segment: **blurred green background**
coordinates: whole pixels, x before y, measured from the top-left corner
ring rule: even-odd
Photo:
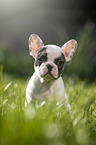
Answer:
[[[96,8],[95,1],[83,0],[31,0],[0,0],[0,145],[27,145],[72,145],[96,145],[96,77]],[[65,88],[72,110],[70,113],[66,105],[63,101],[64,105],[56,106],[57,102],[46,100],[46,103],[42,107],[37,105],[31,107],[25,108],[25,104],[26,88],[28,81],[34,71],[34,59],[29,55],[28,48],[28,39],[31,33],[35,33],[39,35],[45,44],[55,44],[61,46],[67,41],[71,39],[76,39],[78,43],[78,47],[72,59],[69,63],[66,63],[65,69],[63,74],[64,76]]]
[[[28,53],[28,45],[27,41],[31,33],[35,33],[39,35],[44,42],[44,44],[55,44],[61,46],[67,41],[73,38],[77,40],[78,44],[78,48],[71,62],[67,63],[65,67],[64,74],[73,75],[73,74],[77,75],[82,79],[88,79],[94,81],[96,78],[96,22],[96,10],[93,1],[85,1],[87,0],[79,1],[73,0],[70,2],[69,0],[65,1],[61,0],[59,1],[55,0],[51,1],[52,0],[46,1],[42,0],[36,1],[38,0],[32,1],[28,0],[28,1],[23,0],[19,1],[19,0],[13,2],[12,0],[8,0],[8,2],[0,0],[0,63],[3,67],[3,71],[8,74],[26,78],[31,76],[34,70],[34,60]]]

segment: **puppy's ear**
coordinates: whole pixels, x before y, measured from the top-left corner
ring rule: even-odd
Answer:
[[[64,53],[65,59],[66,61],[70,61],[77,47],[77,41],[73,39],[71,40],[70,40],[63,45],[61,49],[62,49],[63,55]]]
[[[28,42],[29,46],[29,54],[31,55],[35,58],[38,51],[41,50],[44,45],[43,42],[38,35],[34,34],[32,34],[29,38]]]

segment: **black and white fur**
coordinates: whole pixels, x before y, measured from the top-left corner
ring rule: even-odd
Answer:
[[[64,44],[61,48],[59,46],[53,45],[46,45],[44,46],[43,42],[38,35],[34,34],[32,34],[29,38],[29,42],[28,40],[29,46],[29,52],[35,59],[34,68],[35,66],[35,71],[28,83],[26,91],[26,104],[31,104],[34,99],[34,98],[40,102],[45,101],[47,97],[55,97],[56,100],[60,103],[67,97],[65,92],[64,85],[63,81],[61,76],[64,69],[64,65],[66,61],[70,61],[77,47],[77,43],[76,40],[73,39]]]

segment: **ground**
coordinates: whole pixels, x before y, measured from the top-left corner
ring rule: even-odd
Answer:
[[[69,111],[67,107],[65,105],[61,106],[57,106],[55,102],[51,102],[47,100],[47,102],[42,106],[35,104],[35,106],[25,108],[24,104],[25,102],[25,92],[28,81],[28,80],[13,77],[3,74],[1,69],[0,74],[0,145],[27,145],[63,145],[95,145],[96,143],[96,99],[95,101],[96,93],[96,82],[90,82],[86,80],[81,80],[76,76],[63,76],[64,80],[66,92],[71,106],[71,111]]]

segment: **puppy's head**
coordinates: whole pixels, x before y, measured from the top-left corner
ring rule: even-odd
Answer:
[[[76,40],[73,39],[64,44],[61,48],[55,45],[46,45],[44,46],[43,42],[38,35],[34,34],[32,34],[29,38],[29,42],[28,40],[29,46],[29,51],[30,55],[32,55],[35,59],[34,68],[35,66],[35,71],[38,75],[39,76],[41,77],[49,80],[53,78],[53,79],[57,79],[61,76],[64,69],[64,65],[66,61],[70,61],[77,47],[77,43]]]

